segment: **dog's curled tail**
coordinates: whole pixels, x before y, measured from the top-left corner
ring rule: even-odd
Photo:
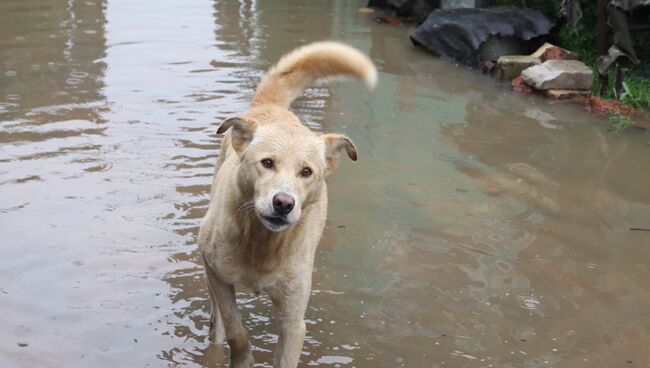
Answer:
[[[266,104],[277,105],[288,108],[292,101],[299,96],[305,87],[319,79],[340,76],[352,76],[364,82],[369,88],[373,88],[377,81],[377,71],[371,60],[364,54],[358,50],[345,44],[330,41],[328,42],[317,42],[299,48],[283,56],[274,67],[270,69],[259,85],[252,101],[252,106]]]

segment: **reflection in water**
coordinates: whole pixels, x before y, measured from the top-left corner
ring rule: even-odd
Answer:
[[[432,57],[404,43],[409,29],[375,24],[373,16],[356,12],[363,2],[329,1],[186,1],[182,7],[172,1],[85,0],[48,3],[12,0],[0,3],[0,181],[0,226],[3,254],[0,266],[0,358],[8,366],[223,366],[226,352],[207,343],[208,302],[194,237],[208,202],[209,185],[220,142],[215,128],[224,119],[245,110],[261,74],[284,52],[299,45],[326,38],[343,40],[369,53],[380,68],[380,87],[370,96],[357,84],[315,86],[294,104],[294,110],[315,130],[345,132],[359,146],[360,162],[344,164],[330,180],[330,217],[317,257],[302,365],[362,367],[584,367],[645,366],[649,365],[650,317],[644,307],[650,302],[648,234],[627,229],[650,225],[650,195],[643,184],[650,182],[650,171],[644,169],[648,136],[635,132],[618,135],[607,132],[604,123],[567,106],[549,105],[538,99],[515,96],[494,81]],[[271,366],[277,333],[269,300],[243,291],[237,296],[261,366]]]
[[[3,144],[3,170],[15,172],[26,168],[17,162],[25,160],[48,159],[51,164],[62,164],[65,160],[58,157],[68,151],[81,151],[87,156],[84,162],[72,162],[78,166],[90,167],[95,161],[97,146],[89,137],[101,135],[106,127],[100,113],[103,105],[102,93],[104,65],[101,61],[104,55],[104,1],[88,4],[79,2],[57,3],[39,6],[33,2],[6,1],[0,6],[2,10],[0,32],[3,36],[0,42],[0,120],[0,140]],[[33,171],[14,176],[13,180],[44,180],[48,173]],[[55,141],[49,138],[61,138]]]

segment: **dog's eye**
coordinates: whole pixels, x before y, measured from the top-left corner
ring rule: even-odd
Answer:
[[[306,178],[312,175],[312,169],[306,167],[302,169],[300,173],[301,176]]]
[[[265,159],[261,160],[261,162],[264,167],[269,169],[273,168],[274,164],[273,160],[266,158],[268,159]]]

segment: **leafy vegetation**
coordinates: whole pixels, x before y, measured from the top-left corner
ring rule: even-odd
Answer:
[[[624,90],[619,97],[620,100],[629,105],[639,108],[646,108],[650,107],[650,64],[645,64],[640,67],[632,70],[627,77],[623,85]]]
[[[634,125],[633,119],[628,115],[624,115],[616,113],[609,114],[609,120],[611,124],[611,130],[618,133],[631,127]]]

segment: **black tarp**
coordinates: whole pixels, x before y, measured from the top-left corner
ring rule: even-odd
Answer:
[[[526,41],[537,39],[541,41],[542,36],[548,35],[554,24],[540,12],[529,8],[509,7],[489,7],[491,8],[438,10],[431,13],[426,19],[410,36],[413,43],[424,47],[441,57],[449,58],[472,67],[479,67],[482,61],[479,55],[479,49],[490,37],[498,37]]]

